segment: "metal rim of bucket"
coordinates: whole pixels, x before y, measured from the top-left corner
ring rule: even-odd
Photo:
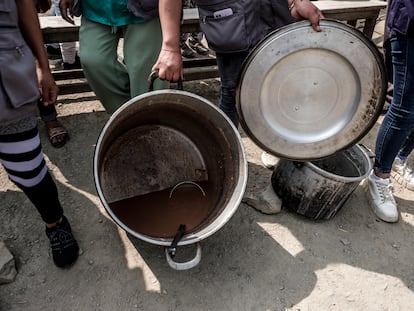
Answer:
[[[363,180],[368,177],[373,167],[372,162],[367,152],[362,148],[358,145],[355,145],[351,148],[355,148],[359,150],[362,154],[367,163],[367,169],[365,173],[360,176],[356,177],[350,177],[338,175],[327,171],[322,169],[313,163],[311,162],[305,162],[306,167],[307,166],[318,174],[330,179],[342,181],[346,183],[350,183],[359,181]]]
[[[178,243],[178,246],[190,245],[200,241],[212,235],[224,226],[234,214],[241,203],[247,184],[248,166],[246,154],[240,134],[229,118],[217,107],[204,98],[192,93],[180,90],[157,90],[136,96],[128,101],[116,110],[111,116],[102,129],[97,141],[94,156],[93,165],[93,169],[95,185],[98,195],[106,211],[115,222],[119,226],[131,235],[149,243],[162,246],[169,246],[173,238],[156,238],[135,232],[123,223],[115,214],[109,206],[104,197],[99,178],[98,166],[100,149],[107,130],[115,119],[125,110],[130,106],[135,104],[141,100],[151,96],[164,96],[162,95],[191,97],[201,102],[206,105],[226,121],[226,124],[230,126],[238,144],[238,152],[241,164],[238,169],[240,177],[236,185],[231,198],[222,212],[209,224],[198,232],[186,234]]]

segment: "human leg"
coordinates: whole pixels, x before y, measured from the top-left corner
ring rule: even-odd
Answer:
[[[130,83],[130,98],[148,92],[148,78],[151,73],[152,66],[154,65],[157,60],[162,43],[162,36],[160,23],[159,19],[154,19],[141,24],[131,24],[126,27],[124,35],[124,61],[129,75]],[[169,87],[169,82],[157,79],[154,84],[154,89],[164,89]]]
[[[398,154],[400,158],[405,159],[409,156],[414,148],[414,131],[410,133],[406,139],[402,148],[399,152],[399,154]]]
[[[77,57],[76,46],[76,42],[66,42],[62,43],[59,43],[60,48],[62,56],[63,65],[64,69],[70,69],[81,68],[79,58]],[[53,4],[54,4],[53,8],[55,17],[56,16],[61,16],[59,5],[60,0],[53,0]],[[65,64],[66,66],[68,68],[65,68]]]
[[[231,54],[216,53],[216,56],[221,82],[220,108],[229,118],[237,129],[239,122],[236,106],[236,89],[242,65],[248,54],[248,52],[243,52],[241,53],[229,53]],[[262,192],[246,193],[243,199],[243,202],[257,210],[265,214],[275,214],[281,211],[282,202],[281,201],[272,188],[270,183]]]
[[[400,37],[391,38],[392,53],[394,90],[392,103],[382,123],[377,137],[375,155],[376,153],[375,167],[378,172],[384,174],[389,174],[391,170],[392,164],[396,156],[403,146],[407,138],[414,129],[414,40]]]
[[[366,189],[369,201],[372,208],[377,217],[384,221],[389,222],[397,222],[399,217],[395,199],[392,192],[393,191],[392,184],[390,178],[381,178],[377,176],[373,171],[367,178],[366,185]]]
[[[68,132],[57,117],[57,112],[54,105],[44,106],[39,100],[38,104],[39,114],[41,118],[45,125],[48,139],[53,147],[58,148],[64,146],[69,138]],[[63,62],[75,63],[76,47],[75,42],[71,43],[59,44],[48,44],[47,49],[48,53],[56,55],[56,49],[58,49],[58,55],[63,58]],[[54,6],[52,12],[52,16],[61,16],[59,5],[59,0],[54,0]]]
[[[197,33],[192,33],[189,35],[188,42],[189,47],[196,52],[201,55],[206,55],[209,53],[209,49],[202,43],[203,35],[202,31]]]
[[[46,233],[51,242],[52,253],[55,264],[59,267],[65,267],[74,263],[78,256],[79,247],[70,229],[69,223],[63,214],[63,210],[59,202],[57,189],[55,184],[48,171],[42,151],[37,127],[28,130],[11,134],[0,134],[0,161],[7,173],[11,181],[13,182],[22,190],[37,209],[42,219],[46,224]]]
[[[238,81],[243,62],[246,58],[249,52],[241,52],[239,53],[231,53],[227,54],[221,53],[216,53],[217,65],[218,65],[221,82],[220,108],[230,119],[237,128],[239,123],[237,112],[236,105],[236,88]]]
[[[180,45],[182,56],[186,58],[193,58],[196,56],[196,52],[189,46],[188,38],[189,40],[189,33],[181,33],[180,38]]]
[[[196,51],[192,49],[189,45],[189,37],[192,35],[189,33],[181,33],[180,38],[180,45],[182,56],[186,58],[194,58],[196,55]],[[183,9],[196,7],[192,0],[182,0],[182,5]]]
[[[392,186],[390,178],[390,174],[393,162],[398,153],[404,145],[407,137],[414,130],[414,40],[401,37],[393,37],[391,41],[394,89],[392,103],[381,125],[376,141],[374,171],[369,177],[367,182],[372,206],[377,216],[384,221],[395,222],[398,220],[398,213],[396,204],[392,192]]]
[[[44,106],[40,100],[38,103],[39,114],[41,118],[45,125],[48,138],[52,146],[56,148],[59,148],[66,144],[69,139],[69,135],[66,129],[57,117],[57,112],[55,106],[53,105]]]
[[[46,49],[49,57],[52,58],[61,58],[62,56],[60,47],[59,43],[49,43],[47,44],[46,45]],[[56,16],[56,14],[55,10],[51,10],[51,16]]]
[[[392,74],[393,70],[392,65],[391,50],[391,46],[389,38],[388,38],[384,40],[383,45],[384,59],[385,65],[388,81],[387,91],[386,95],[386,99],[384,104],[383,111],[387,111],[391,103],[393,94],[393,80]]]
[[[404,186],[409,190],[414,191],[414,177],[412,168],[408,164],[408,158],[414,148],[414,132],[412,132],[406,139],[402,148],[395,159],[392,168],[392,172],[391,174],[395,181]]]
[[[105,108],[108,113],[112,113],[124,103],[131,98],[130,91],[130,84],[129,75],[124,64],[119,61],[117,50],[120,37],[119,29],[115,27],[111,27],[96,23],[82,17],[80,29],[80,56],[85,76],[89,84]]]
[[[205,46],[203,45],[202,41],[204,34],[201,32],[195,32],[191,33],[188,33],[186,37],[186,45],[187,49],[191,51],[195,54],[194,51],[199,54],[202,55],[206,55],[209,53],[209,49]],[[196,8],[197,6],[195,1],[193,0],[184,0],[183,3],[183,8]],[[187,44],[187,40],[188,38],[188,42]]]
[[[42,120],[42,121],[46,122],[54,120],[57,118],[57,113],[56,109],[54,105],[50,105],[46,106],[40,101],[38,101],[38,104],[39,114]]]

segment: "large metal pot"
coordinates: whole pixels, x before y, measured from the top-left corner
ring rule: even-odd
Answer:
[[[297,162],[285,159],[281,159],[277,164],[273,172],[271,180],[273,189],[282,200],[283,206],[299,214],[315,220],[322,219],[329,219],[335,216],[342,207],[349,197],[358,186],[369,174],[372,168],[372,164],[368,154],[364,149],[366,148],[355,145],[350,148],[320,160],[305,162]]]
[[[201,254],[199,244],[196,257],[187,263],[177,263],[172,260],[176,247],[199,242],[219,230],[230,218],[238,208],[245,190],[247,178],[247,162],[240,135],[229,119],[214,105],[202,97],[181,90],[162,90],[149,92],[132,99],[122,106],[113,114],[104,127],[98,139],[94,157],[94,175],[97,191],[105,209],[117,224],[133,236],[150,243],[166,247],[167,262],[175,269],[188,269],[198,264]],[[180,203],[189,208],[180,211]]]
[[[371,164],[365,152],[355,144],[372,128],[381,112],[384,102],[387,84],[384,64],[382,56],[371,40],[355,28],[338,21],[325,19],[320,21],[321,32],[314,31],[308,21],[298,22],[276,30],[257,45],[249,55],[243,67],[237,93],[237,105],[242,127],[253,141],[264,150],[281,158],[272,175],[272,185],[275,191],[282,200],[283,206],[312,219],[328,219],[334,216],[358,185],[370,172]]]
[[[386,75],[382,56],[372,41],[355,28],[334,20],[320,20],[321,32],[315,32],[308,21],[298,22],[279,29],[272,33],[254,48],[244,64],[237,93],[237,104],[242,126],[252,140],[263,149],[282,158],[305,161],[323,158],[354,145],[372,128],[381,112],[386,92]]]

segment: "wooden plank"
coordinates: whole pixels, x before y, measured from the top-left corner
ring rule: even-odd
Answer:
[[[325,18],[331,18],[339,20],[348,22],[349,25],[355,26],[358,19],[365,20],[365,24],[363,30],[363,32],[367,37],[372,38],[377,18],[378,18],[379,14],[382,9],[386,8],[388,2],[382,1],[317,1],[313,2],[323,13]]]
[[[79,82],[74,82],[58,84],[59,90],[59,95],[77,94],[78,93],[90,92],[92,91],[89,85],[86,81],[81,81]]]
[[[194,74],[189,74],[189,72],[192,72],[191,68],[198,68],[195,70],[199,70],[199,67],[212,67],[206,71],[211,71],[213,67],[217,70],[216,59],[213,57],[201,57],[203,58],[188,59],[184,59],[183,62],[184,69],[184,73],[190,76],[194,76]],[[56,81],[69,80],[84,79],[85,77],[82,69],[73,69],[71,70],[57,70],[52,72],[53,76]]]
[[[45,43],[75,42],[79,40],[79,36],[80,18],[75,18],[75,26],[69,23],[59,16],[39,16],[40,27],[41,27]]]
[[[39,16],[39,20],[41,28],[43,33],[44,42],[47,43],[74,42],[79,41],[80,18],[75,18],[75,25],[73,25],[64,20],[59,16]],[[181,31],[184,32],[196,32],[200,31],[198,19],[198,12],[196,8],[192,12],[185,12],[192,9],[184,9],[184,16],[188,16],[189,20],[184,20],[182,24]]]
[[[199,67],[189,68],[184,69],[184,82],[186,81],[201,80],[205,79],[218,78],[219,76],[218,67],[216,66],[207,66],[203,67]]]
[[[65,70],[53,72],[54,77],[57,82],[59,89],[59,94],[62,95],[74,94],[88,92],[92,91],[89,85],[84,77],[82,69],[74,69],[76,70],[63,71]],[[190,67],[184,69],[184,82],[187,81],[201,80],[215,78],[219,78],[218,67],[214,65],[210,66],[198,67]]]
[[[350,21],[358,19],[367,19],[370,26],[363,31],[368,35],[372,34],[371,29],[371,25],[376,19],[381,9],[386,8],[386,2],[382,1],[340,1],[329,0],[325,1],[317,1],[313,2],[323,13],[328,18],[332,18],[345,21]],[[80,23],[80,18],[75,18],[75,25],[70,24],[58,16],[39,16],[40,25],[44,36],[45,43],[52,43],[78,41],[78,35]],[[182,32],[196,32],[200,30],[199,25],[199,17],[197,8],[183,10]]]
[[[210,56],[212,57],[204,57],[188,59],[183,59],[183,67],[186,68],[202,67],[209,66],[215,66],[216,64],[216,60],[214,56]]]
[[[198,32],[200,31],[199,18],[198,9],[196,8],[191,8],[189,9],[183,9],[183,18],[181,27],[181,31],[184,32],[190,33],[194,32]]]
[[[82,69],[74,69],[70,70],[64,70],[54,71],[52,72],[53,76],[56,81],[65,80],[83,79],[84,77],[85,79],[84,74]]]
[[[381,10],[387,6],[387,2],[383,1],[376,1],[372,0],[368,1],[338,1],[333,0],[329,1],[316,1],[312,3],[320,9],[324,14],[328,13],[330,14],[334,13],[349,12],[353,12],[356,14],[361,14],[361,12],[371,11],[372,9],[377,10]]]

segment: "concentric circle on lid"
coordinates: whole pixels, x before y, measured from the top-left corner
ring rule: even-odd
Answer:
[[[243,128],[254,142],[265,150],[277,156],[294,160],[312,160],[326,157],[351,146],[361,139],[373,126],[382,110],[386,89],[386,76],[382,56],[371,40],[358,30],[341,22],[332,20],[320,20],[321,32],[315,32],[308,21],[298,22],[276,30],[259,43],[249,55],[243,66],[237,93],[237,106],[241,124]]]

